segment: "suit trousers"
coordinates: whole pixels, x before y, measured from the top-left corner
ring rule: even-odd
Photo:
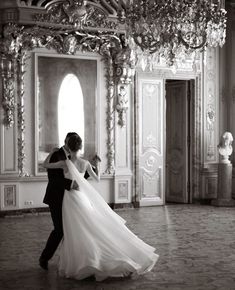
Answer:
[[[62,212],[62,203],[60,204],[51,204],[49,205],[51,216],[53,222],[54,228],[50,234],[45,247],[41,255],[41,258],[47,261],[51,259],[55,252],[62,239],[63,235],[63,231]]]

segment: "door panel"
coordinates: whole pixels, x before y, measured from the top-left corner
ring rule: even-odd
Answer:
[[[164,168],[163,139],[164,135],[163,126],[163,113],[164,109],[163,86],[163,81],[154,79],[138,79],[138,96],[139,108],[138,106],[139,113],[139,166],[138,170],[139,192],[140,206],[157,205],[162,205],[164,202]]]
[[[187,143],[188,129],[188,107],[187,102],[188,92],[187,94],[188,86],[188,81],[171,81],[166,83],[166,202],[173,202],[188,203],[188,147]]]

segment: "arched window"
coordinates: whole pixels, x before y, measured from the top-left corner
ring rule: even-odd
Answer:
[[[73,74],[67,74],[62,81],[59,93],[58,106],[58,120],[59,142],[59,146],[63,146],[66,135],[69,132],[77,132],[83,140],[83,146],[84,144],[84,104],[83,95],[80,83],[78,78]],[[82,154],[84,151],[84,145],[81,152]]]

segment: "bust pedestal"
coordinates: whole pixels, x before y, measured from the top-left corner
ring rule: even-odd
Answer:
[[[235,206],[235,200],[232,199],[232,169],[233,167],[231,163],[219,163],[218,168],[218,184],[217,195],[217,199],[213,200],[211,204],[215,206],[223,206],[228,207]]]

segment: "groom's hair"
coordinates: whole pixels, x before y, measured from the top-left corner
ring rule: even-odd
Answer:
[[[82,140],[80,136],[77,133],[72,135],[69,138],[68,142],[68,146],[71,151],[75,152],[81,149],[82,147]]]

